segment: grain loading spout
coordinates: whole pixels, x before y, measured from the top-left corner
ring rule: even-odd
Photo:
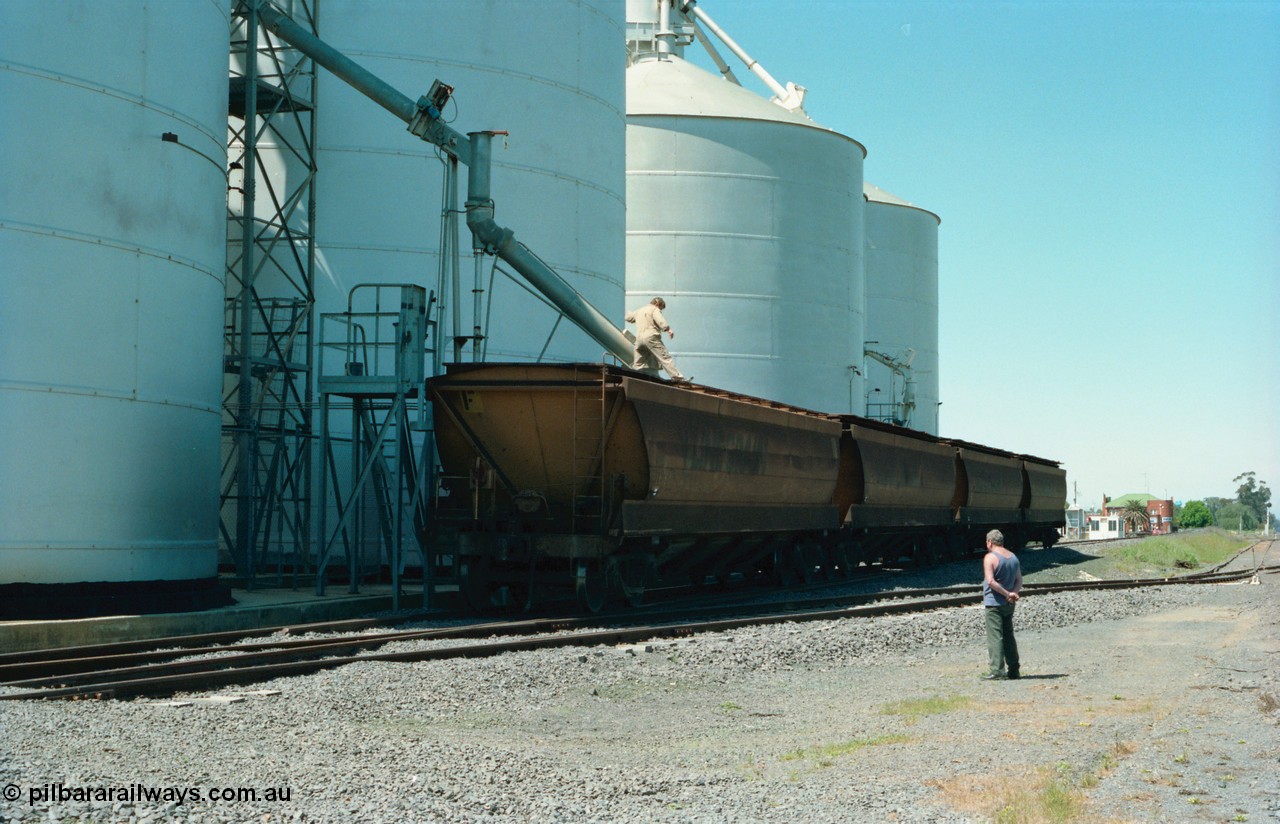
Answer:
[[[787,110],[804,114],[803,104],[807,89],[790,82],[783,86],[732,38],[702,9],[698,5],[697,0],[687,0],[679,10],[694,24],[695,34],[712,55],[726,78],[732,77],[700,31],[696,23],[700,23],[709,30],[763,82],[775,94],[771,101]],[[666,12],[666,4],[662,3],[662,10]]]
[[[476,252],[496,255],[512,267],[564,314],[605,349],[625,363],[631,363],[634,348],[624,333],[526,246],[515,239],[515,232],[496,223],[489,185],[492,136],[502,132],[486,131],[463,135],[441,121],[441,109],[453,89],[437,81],[417,103],[300,26],[265,1],[255,8],[263,26],[406,123],[410,132],[441,149],[447,155],[468,166],[467,219]]]
[[[884,365],[905,381],[900,402],[895,400],[894,405],[898,411],[893,422],[898,425],[911,427],[915,403],[915,381],[912,365],[916,352],[910,348],[900,357],[868,348],[864,348],[864,355]]]

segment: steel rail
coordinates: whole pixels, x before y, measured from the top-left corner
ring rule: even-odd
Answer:
[[[47,685],[72,680],[80,682],[25,692],[0,694],[3,701],[40,698],[113,697],[166,694],[181,690],[222,686],[318,671],[361,661],[411,662],[463,657],[479,657],[533,649],[622,643],[692,635],[697,632],[722,631],[755,625],[887,615],[975,604],[981,598],[975,587],[912,590],[861,596],[857,599],[894,599],[887,603],[807,609],[797,612],[792,601],[761,605],[771,609],[785,607],[776,613],[689,622],[687,610],[683,619],[648,614],[648,622],[660,617],[671,622],[566,632],[558,635],[398,652],[383,652],[324,658],[314,657],[397,640],[415,640],[409,636],[444,637],[444,633],[478,630],[474,627],[396,634],[384,640],[357,638],[332,640],[301,650],[288,650],[179,662],[171,669],[138,668],[106,672],[85,673],[73,679],[43,679]],[[1028,594],[1224,582],[1246,579],[1260,572],[1280,572],[1280,565],[1238,572],[1173,578],[1076,582],[1024,586]],[[508,625],[535,632],[551,631],[555,626],[588,619],[542,619]],[[699,612],[734,610],[741,612],[742,606],[707,608]],[[35,686],[35,679],[6,686]],[[503,625],[484,625],[491,632]],[[271,662],[272,656],[292,659]],[[833,599],[810,599],[829,604]]]
[[[464,639],[504,635],[526,635],[592,627],[613,623],[664,622],[686,620],[692,615],[701,615],[808,610],[818,606],[867,604],[879,601],[976,592],[981,587],[967,586],[915,589],[863,594],[831,594],[809,598],[786,598],[763,603],[702,602],[695,605],[657,607],[588,617],[553,617],[477,623],[456,627],[377,633],[346,637],[265,640],[257,642],[195,646],[179,642],[171,648],[112,654],[99,654],[92,648],[83,648],[86,654],[70,654],[60,658],[41,657],[37,660],[0,663],[0,685],[33,687],[71,685],[100,675],[161,675],[197,671],[217,659],[232,665],[281,659],[290,656],[322,655],[380,646],[396,641]],[[331,628],[340,632],[342,625],[359,622],[340,622]],[[223,655],[222,659],[195,657]],[[318,625],[308,625],[310,632]],[[1063,586],[1082,586],[1076,583]]]
[[[234,663],[292,655],[302,656],[309,651],[324,654],[337,650],[380,646],[393,641],[424,640],[439,640],[486,637],[501,634],[529,634],[570,629],[583,619],[540,618],[514,622],[485,622],[456,627],[368,634],[355,636],[296,639],[158,650],[112,655],[98,655],[13,663],[0,665],[0,685],[33,685],[39,682],[73,683],[77,676],[147,671],[160,672],[180,672],[219,661]],[[214,656],[227,653],[221,658],[210,657],[196,658],[192,656]]]
[[[296,635],[311,632],[330,632],[356,630],[382,626],[390,626],[416,620],[456,616],[439,610],[417,610],[386,617],[372,617],[280,625],[132,640],[4,653],[0,653],[0,673],[5,665],[95,656],[103,656],[186,647],[198,647],[250,638],[284,634]]]
[[[40,664],[47,664],[47,674],[82,671],[84,667],[74,666],[79,662],[96,662],[102,665],[148,662],[225,651],[230,643],[252,638],[268,638],[275,635],[298,635],[308,633],[339,632],[397,625],[423,619],[456,617],[453,613],[437,610],[419,610],[387,617],[347,619],[182,635],[5,653],[0,653],[0,683],[41,674]],[[884,574],[880,567],[858,569],[860,573],[874,571],[875,575],[815,582],[791,588],[791,592],[800,593],[853,584]],[[264,641],[253,644],[235,644],[234,651],[247,651],[320,643],[315,638],[299,642],[281,641]],[[1191,573],[1183,577],[1190,579],[1217,571],[1247,552],[1271,543],[1265,540],[1243,548],[1230,559],[1207,572]],[[649,615],[659,608],[665,610],[673,608],[672,603],[642,606],[629,613]],[[758,591],[734,589],[734,594],[740,600],[758,597]],[[902,592],[925,594],[944,590],[911,590]],[[613,615],[598,616],[598,620],[609,619]],[[465,632],[450,637],[467,637]],[[797,603],[794,599],[784,603]]]
[[[340,632],[408,623],[417,620],[461,617],[449,611],[421,610],[394,616],[296,624],[56,648],[0,654],[0,686],[53,676],[129,668],[192,656],[250,652],[273,649],[304,649],[345,639],[328,638],[265,640],[240,644],[245,639],[309,633]],[[568,629],[573,627],[652,615],[660,608],[663,613],[686,607],[692,599],[680,599],[674,602],[647,605],[618,613],[602,614],[590,617],[570,616],[549,616],[507,621],[484,621],[457,627],[415,631],[399,631],[361,636],[360,640],[381,642],[427,638],[471,638],[504,633],[513,634]],[[727,595],[708,606],[706,597],[696,600],[699,609],[746,607],[745,601],[759,597],[760,591],[747,589]],[[860,571],[868,573],[843,580],[820,582],[793,588],[798,593],[871,580],[884,574],[878,567]]]
[[[346,640],[360,640],[365,647],[397,640],[472,638],[503,634],[525,634],[654,617],[666,620],[665,614],[674,610],[743,609],[749,608],[749,599],[759,597],[760,590],[744,590],[708,603],[707,598],[684,599],[593,616],[545,616],[506,621],[480,621],[456,627],[387,632],[363,635],[357,639],[325,638],[260,640],[240,643],[246,639],[267,638],[276,635],[350,631],[407,623],[418,620],[459,617],[452,612],[421,611],[384,618],[367,618],[198,634],[0,654],[0,686],[56,676],[130,668],[195,656],[311,648]],[[883,574],[877,567],[869,574],[838,581],[816,583],[792,589],[798,593],[871,580]]]
[[[148,642],[128,642],[4,655],[0,657],[0,684],[39,686],[74,683],[74,676],[89,673],[180,673],[199,669],[196,660],[164,664],[175,659],[224,654],[231,664],[285,657],[292,651],[301,659],[306,653],[325,654],[346,649],[365,649],[394,641],[475,638],[502,634],[524,635],[625,622],[687,620],[690,615],[732,614],[746,610],[760,612],[813,609],[817,606],[865,604],[883,600],[976,592],[981,587],[970,585],[852,595],[830,593],[812,598],[791,598],[752,604],[739,600],[676,606],[668,604],[590,617],[552,617],[477,623],[459,627],[377,633],[344,638],[278,639],[247,643],[217,644],[283,632],[296,635],[302,632],[337,631],[400,623],[433,614],[422,611],[392,618],[343,620],[241,632],[228,632],[164,638]],[[1113,581],[1071,582],[1053,585],[1027,585],[1027,593],[1079,589],[1135,586],[1132,578]],[[1222,565],[1201,573],[1152,580],[1191,582],[1217,574]],[[848,580],[811,584],[800,591],[822,589],[853,582]],[[1269,543],[1265,541],[1243,549],[1232,560],[1251,549]],[[273,654],[251,655],[269,651]]]
[[[120,698],[168,693],[185,688],[202,688],[259,681],[266,679],[313,672],[365,661],[390,662],[418,662],[456,658],[487,657],[504,653],[574,646],[595,646],[692,635],[696,632],[722,631],[749,626],[808,620],[828,620],[851,617],[870,617],[967,604],[973,600],[973,595],[922,602],[898,602],[867,607],[849,607],[797,614],[789,613],[698,622],[693,624],[662,624],[567,633],[562,635],[391,653],[379,653],[261,665],[240,668],[95,682],[22,693],[0,694],[0,700],[100,697]],[[217,663],[219,659],[206,659],[200,663]]]

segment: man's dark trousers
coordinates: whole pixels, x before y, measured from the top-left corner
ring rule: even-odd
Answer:
[[[1006,604],[1001,606],[985,607],[989,662],[989,672],[994,675],[1003,675],[1006,671],[1006,663],[1008,673],[1016,676],[1019,672],[1020,666],[1019,657],[1013,627],[1014,604]]]

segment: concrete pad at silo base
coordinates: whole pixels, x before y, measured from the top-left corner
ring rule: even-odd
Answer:
[[[106,616],[78,619],[11,621],[0,621],[0,654],[36,650],[153,639],[182,635],[290,626],[358,618],[391,612],[393,603],[390,585],[362,585],[358,594],[348,594],[345,585],[330,586],[326,595],[318,597],[312,589],[270,588],[259,586],[252,590],[231,586],[233,603],[224,607],[194,612]],[[422,602],[421,588],[402,591],[399,607],[402,611],[420,609]]]

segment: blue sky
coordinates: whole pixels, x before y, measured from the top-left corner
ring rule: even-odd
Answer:
[[[1251,469],[1274,490],[1273,504],[1280,504],[1280,380],[1280,2],[902,2],[707,0],[701,6],[779,81],[807,86],[810,117],[867,145],[866,180],[939,214],[941,434],[1062,460],[1084,506],[1097,506],[1103,496],[1145,491],[1179,500],[1235,495],[1235,475]],[[765,95],[764,86],[735,64],[743,83]]]

